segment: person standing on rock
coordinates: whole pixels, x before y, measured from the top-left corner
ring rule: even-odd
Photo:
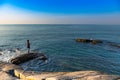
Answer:
[[[30,43],[28,39],[26,42],[26,46],[28,49],[28,53],[30,53]]]

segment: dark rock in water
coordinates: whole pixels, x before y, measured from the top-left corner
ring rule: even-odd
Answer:
[[[2,55],[2,49],[0,49],[0,55]]]
[[[104,41],[100,40],[96,40],[88,39],[78,38],[74,40],[77,42],[86,43],[90,43],[95,45],[96,44],[103,43],[103,45],[106,45],[117,48],[120,48],[120,44],[114,43],[116,42],[111,42],[103,40]]]
[[[41,60],[46,60],[47,59],[45,55],[41,53],[30,53],[28,54],[23,54],[19,56],[12,59],[11,60],[10,62],[14,64],[18,64],[17,65],[28,61],[33,59],[38,58]]]
[[[88,39],[84,39],[79,38],[75,39],[76,41],[77,42],[81,42],[88,43],[92,41]]]
[[[101,43],[104,41],[98,40],[85,39],[78,38],[74,40],[77,42],[88,43],[96,44]]]
[[[92,40],[91,43],[94,44],[103,43],[103,41],[99,40]]]
[[[110,43],[109,45],[113,47],[120,48],[120,45],[118,44]]]

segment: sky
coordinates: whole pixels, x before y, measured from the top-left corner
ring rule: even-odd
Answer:
[[[0,24],[120,24],[120,0],[0,0]]]

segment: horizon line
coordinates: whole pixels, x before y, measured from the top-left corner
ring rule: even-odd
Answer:
[[[61,24],[63,23],[57,24],[58,23],[51,24],[53,23],[49,24],[18,24],[14,23],[16,24],[0,24],[0,26],[9,25],[118,25],[119,27],[120,24],[69,24],[71,23],[65,24]]]

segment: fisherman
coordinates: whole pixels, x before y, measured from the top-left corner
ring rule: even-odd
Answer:
[[[28,53],[30,53],[30,43],[28,39],[26,42],[26,46],[28,49]]]

